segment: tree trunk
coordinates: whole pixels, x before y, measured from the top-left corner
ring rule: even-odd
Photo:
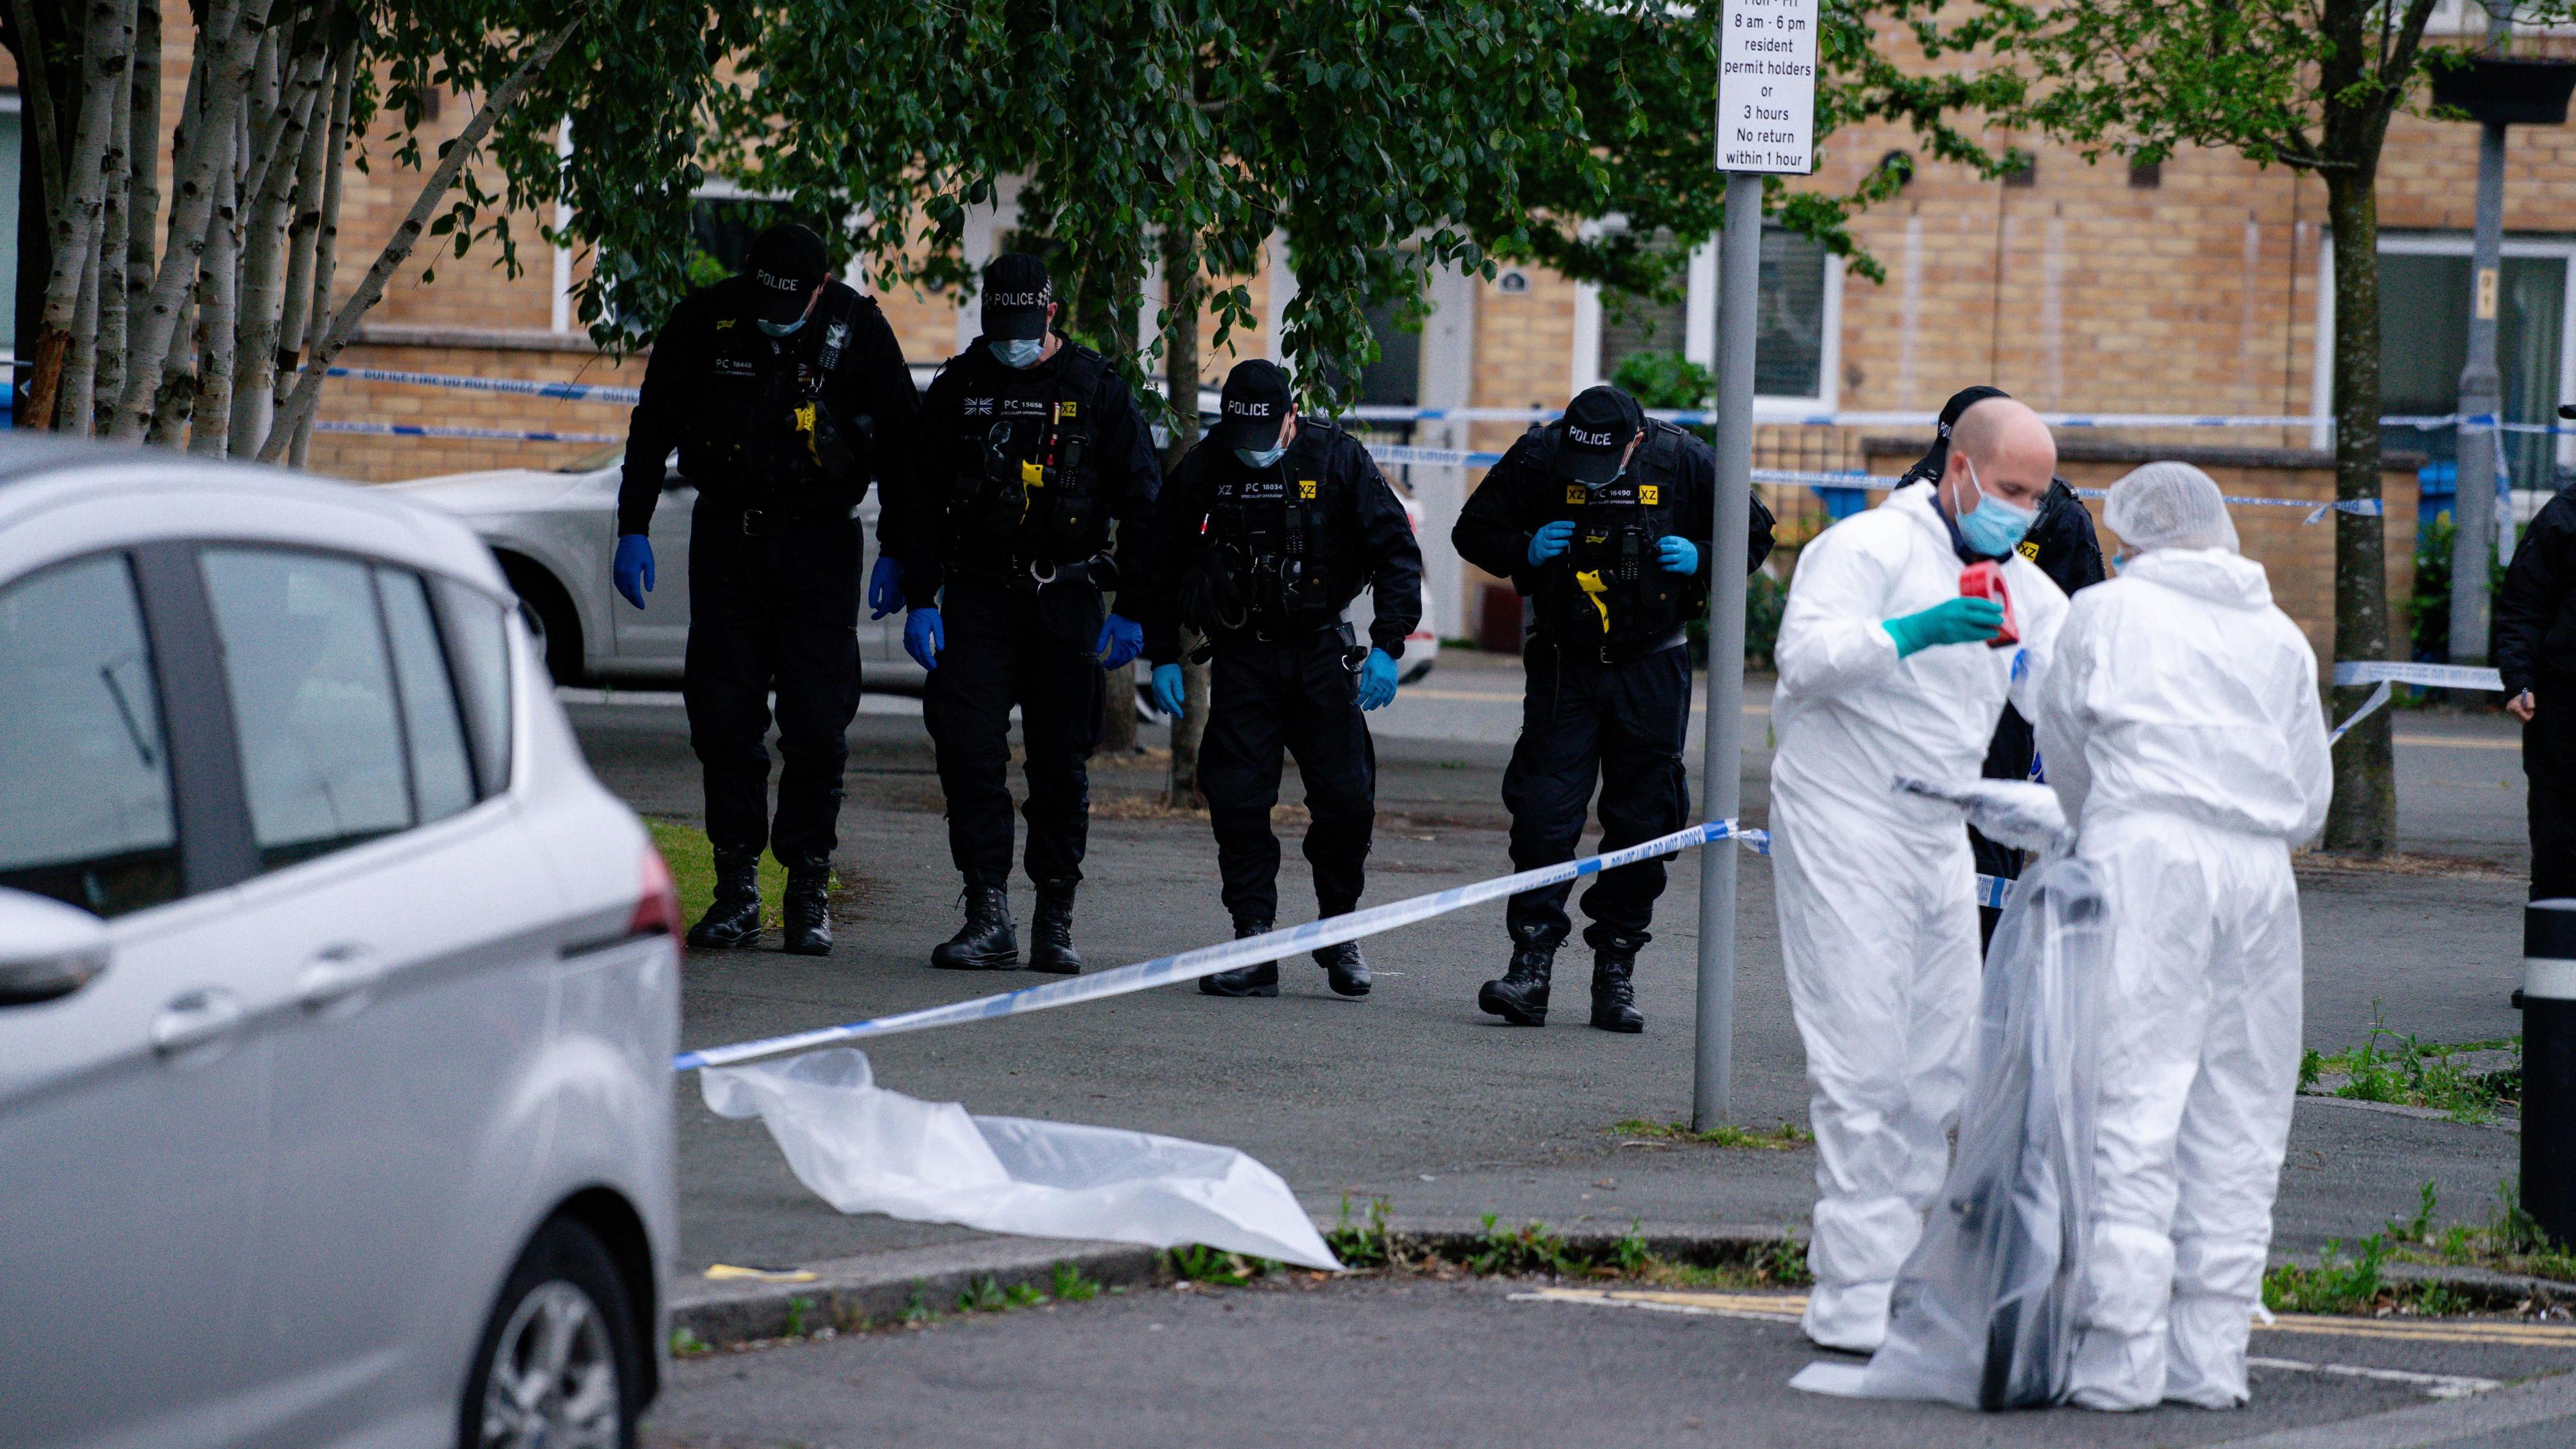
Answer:
[[[504,82],[492,92],[449,147],[427,179],[406,216],[349,299],[332,317],[331,324],[309,359],[296,386],[275,420],[259,454],[261,461],[274,461],[285,452],[299,427],[312,415],[329,365],[354,334],[360,319],[376,304],[392,274],[403,265],[447,190],[500,118],[513,109],[576,29],[584,12],[578,11],[560,27],[539,40]]]
[[[45,209],[44,224],[50,236],[61,211],[68,181],[64,160],[49,59],[34,0],[12,0],[12,18],[18,39],[19,86],[26,128],[37,138],[38,170]],[[22,417],[19,426],[28,425]]]
[[[128,374],[112,437],[138,438],[161,417],[162,383],[178,333],[178,325],[205,249],[209,218],[219,189],[229,196],[234,182],[230,169],[217,170],[229,158],[235,118],[257,56],[271,0],[211,0],[206,35],[228,35],[220,50],[201,40],[191,84],[197,104],[183,110],[185,134],[173,172],[174,193],[163,252],[137,328],[130,328]]]
[[[1198,439],[1199,319],[1204,290],[1196,237],[1185,229],[1167,228],[1160,239],[1165,302],[1161,318],[1161,337],[1164,353],[1169,441],[1164,460],[1167,474]],[[1198,782],[1198,754],[1206,723],[1209,690],[1207,666],[1188,662],[1185,654],[1183,665],[1186,688],[1183,714],[1172,724],[1172,749],[1167,801],[1173,808],[1194,808],[1205,804]]]
[[[1112,325],[1107,340],[1112,356],[1134,357],[1137,338],[1137,311],[1132,302],[1137,288],[1131,246],[1086,246],[1085,251],[1092,259],[1081,282],[1084,288],[1106,291]],[[1127,665],[1108,672],[1106,697],[1108,708],[1101,751],[1113,759],[1126,759],[1139,750],[1135,661]],[[1130,609],[1127,617],[1137,617],[1136,610]]]
[[[72,326],[86,276],[95,288],[93,268],[105,188],[103,164],[114,125],[114,113],[125,98],[120,83],[131,58],[131,0],[89,0],[84,30],[79,111],[72,145],[61,174],[70,190],[60,206],[47,206],[51,214],[52,264],[37,333],[26,410],[19,423],[40,428],[55,426],[56,405],[72,341]],[[74,421],[85,431],[85,416]]]
[[[289,393],[310,325],[317,238],[323,208],[325,149],[332,138],[329,115],[336,107],[338,65],[336,58],[328,78],[334,97],[316,99],[317,123],[306,125],[302,150],[297,162],[291,220],[288,231],[288,256],[279,319],[273,343],[270,410]]]
[[[308,359],[317,354],[331,316],[336,267],[336,240],[355,74],[356,53],[354,47],[340,53],[335,73],[332,117],[324,145],[322,202],[314,239],[314,270],[303,339],[304,355]],[[288,459],[299,469],[307,464],[314,417],[308,410],[295,426]],[[278,403],[283,408],[292,386],[282,375],[278,385]]]
[[[240,316],[228,452],[249,456],[266,436],[275,405],[273,390],[288,287],[288,224],[307,150],[304,138],[314,130],[312,111],[320,92],[330,57],[319,42],[320,25],[311,27],[315,43],[296,58],[290,85],[283,90],[283,107],[290,112],[285,122],[267,133],[272,154],[255,168],[265,176],[260,190],[247,201]]]
[[[82,436],[90,435],[97,361],[96,345],[101,302],[100,291],[101,253],[93,246],[83,271],[71,325],[67,358],[61,372],[61,383],[57,407],[59,430]]]
[[[118,330],[124,344],[120,352],[120,376],[149,295],[156,260],[152,237],[159,215],[160,78],[163,46],[158,0],[138,0],[135,62],[129,69],[129,142],[130,178],[127,190],[127,234],[123,291],[126,315]],[[111,410],[121,397],[121,384],[118,392],[101,392]],[[173,154],[179,149],[174,137]]]
[[[239,203],[237,193],[239,164],[230,149],[242,143],[241,126],[237,122],[222,127],[221,163],[214,174],[218,192],[211,208],[202,249],[196,325],[197,377],[188,451],[196,455],[224,456],[231,402],[239,277]]]
[[[111,141],[103,164],[105,175],[105,202],[94,264],[95,307],[79,327],[93,338],[87,399],[80,410],[67,415],[83,437],[99,432],[96,398],[115,399],[121,393],[126,335],[126,282],[131,220],[130,199],[133,142],[130,91],[142,54],[139,47],[119,83],[120,92],[113,105]],[[154,138],[147,129],[143,139],[148,146]]]
[[[2342,501],[2380,500],[2381,339],[2374,166],[2326,172],[2335,288],[2333,378],[2337,496]],[[2391,713],[2382,709],[2355,727],[2334,747],[2334,792],[2324,836],[2326,848],[2372,856],[2385,855],[2397,844]],[[2339,511],[2335,516],[2336,660],[2384,661],[2390,646],[2383,518]],[[2345,718],[2367,698],[2371,685],[2326,689],[2333,719]]]

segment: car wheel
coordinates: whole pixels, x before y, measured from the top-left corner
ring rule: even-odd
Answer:
[[[582,642],[579,620],[569,597],[550,573],[540,566],[519,557],[505,555],[500,559],[506,578],[519,598],[522,616],[555,683],[576,684],[583,674]]]
[[[633,1449],[643,1369],[626,1290],[606,1249],[587,1228],[560,1217],[541,1228],[521,1255],[488,1318],[460,1408],[459,1445],[475,1449]]]

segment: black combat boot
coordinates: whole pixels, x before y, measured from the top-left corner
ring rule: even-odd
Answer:
[[[1039,882],[1032,925],[1029,970],[1066,975],[1079,974],[1083,964],[1072,939],[1072,922],[1077,883],[1073,881]]]
[[[1278,974],[1276,961],[1266,961],[1199,978],[1199,988],[1203,994],[1228,997],[1276,997],[1278,993]],[[1235,922],[1235,940],[1269,933],[1274,927],[1269,920],[1246,919]]]
[[[710,908],[688,932],[687,943],[695,948],[731,948],[753,943],[761,933],[761,906],[758,883],[759,851],[718,851],[715,855],[717,882]]]
[[[1327,970],[1329,987],[1339,995],[1356,998],[1368,996],[1373,984],[1373,978],[1357,942],[1347,942],[1312,952],[1313,959]]]
[[[1636,954],[1645,942],[1640,936],[1621,933],[1606,933],[1594,942],[1595,964],[1591,988],[1591,1026],[1606,1031],[1631,1034],[1643,1031],[1643,1017],[1634,1004],[1632,977]]]
[[[830,867],[828,857],[814,857],[791,864],[783,898],[784,938],[783,949],[789,953],[814,956],[829,955],[833,942],[828,906]]]
[[[1006,970],[1018,966],[1018,949],[1009,914],[1007,890],[1001,885],[979,886],[969,884],[963,894],[967,920],[952,938],[931,951],[931,964],[936,968],[962,970]]]
[[[1514,933],[1516,948],[1504,977],[1484,982],[1477,999],[1481,1011],[1503,1017],[1508,1024],[1535,1027],[1543,1026],[1548,1006],[1550,977],[1557,941],[1537,928]]]

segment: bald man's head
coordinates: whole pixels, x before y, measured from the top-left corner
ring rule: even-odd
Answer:
[[[1941,506],[1953,516],[1975,507],[1974,493],[1980,490],[2010,504],[2032,510],[2049,487],[2055,471],[2056,451],[2053,436],[2037,412],[2010,397],[1992,397],[1979,401],[1962,413],[1953,429],[1948,462],[1939,495]]]

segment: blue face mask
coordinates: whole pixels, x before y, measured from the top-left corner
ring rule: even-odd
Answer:
[[[988,341],[988,347],[994,356],[1006,366],[1016,370],[1032,367],[1040,361],[1044,350],[1045,342],[1043,338]]]
[[[1236,457],[1245,467],[1256,471],[1266,469],[1277,463],[1287,450],[1284,444],[1266,450],[1258,451],[1239,448],[1234,450]]]
[[[802,315],[793,320],[785,323],[777,323],[764,319],[758,320],[757,324],[761,331],[773,338],[784,338],[796,333],[805,325],[806,317]]]
[[[1957,515],[1956,522],[1963,539],[1970,548],[1983,555],[2000,558],[2010,553],[2021,540],[2035,519],[2036,510],[2021,508],[1984,493],[1977,483],[1973,464],[1962,455],[1955,459],[1966,471],[1968,483],[1977,500],[1974,507]]]

